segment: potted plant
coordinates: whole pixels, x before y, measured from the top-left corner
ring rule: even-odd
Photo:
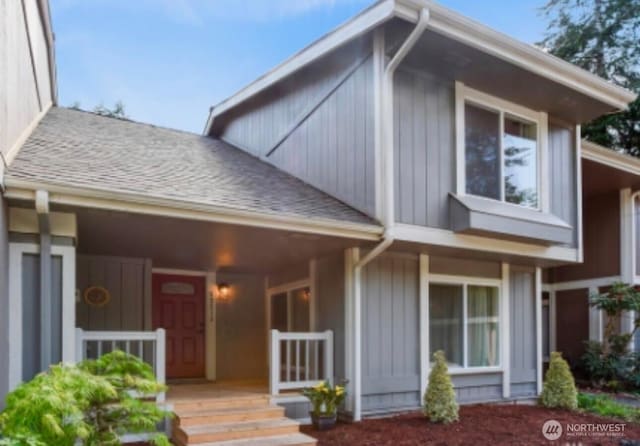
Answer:
[[[323,381],[314,386],[303,390],[303,395],[309,399],[312,405],[312,410],[310,414],[314,428],[320,431],[331,429],[336,423],[337,417],[337,410],[339,406],[343,401],[346,395],[345,384],[332,386],[328,381]]]

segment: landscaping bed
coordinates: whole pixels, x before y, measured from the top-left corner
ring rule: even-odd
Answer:
[[[460,409],[460,421],[446,425],[429,423],[420,412],[385,418],[364,420],[363,422],[350,424],[340,423],[332,430],[324,432],[313,431],[310,426],[304,426],[303,431],[319,440],[319,445],[350,446],[401,446],[489,444],[493,445],[534,444],[564,444],[568,442],[587,444],[618,445],[621,439],[640,439],[640,424],[636,424],[589,414],[524,405],[480,405],[463,406]],[[549,419],[558,420],[565,430],[566,423],[625,423],[623,437],[568,437],[564,433],[559,441],[551,443],[542,436],[542,425]]]

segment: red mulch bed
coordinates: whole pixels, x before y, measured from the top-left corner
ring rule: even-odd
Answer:
[[[521,445],[580,444],[619,445],[621,439],[640,439],[640,425],[602,418],[594,415],[558,410],[551,410],[535,406],[521,405],[471,405],[460,407],[460,422],[447,425],[430,424],[421,413],[412,413],[392,417],[366,420],[360,423],[347,424],[339,423],[332,431],[316,432],[309,426],[304,426],[303,431],[319,440],[319,445],[348,446],[390,446],[459,445]],[[565,432],[559,441],[550,442],[542,436],[542,425],[549,419],[557,420],[566,431],[566,423],[625,423],[624,437],[567,437]]]

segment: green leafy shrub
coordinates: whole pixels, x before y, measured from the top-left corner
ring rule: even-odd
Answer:
[[[606,387],[615,391],[625,388],[638,388],[640,384],[640,356],[636,353],[630,352],[628,347],[640,325],[640,293],[633,287],[619,282],[613,284],[608,292],[593,294],[590,299],[590,305],[604,312],[607,316],[607,321],[604,331],[604,342],[587,341],[585,353],[582,357],[582,364],[583,368],[594,387]],[[621,333],[617,331],[616,322],[620,320],[621,316],[635,310],[636,318],[631,332]]]
[[[551,352],[549,368],[545,376],[543,390],[540,399],[540,403],[544,406],[550,408],[561,408],[573,410],[577,408],[577,392],[574,379],[568,364],[562,357],[561,353],[557,352]]]
[[[79,438],[87,446],[103,446],[120,445],[119,436],[128,433],[151,432],[156,431],[156,425],[168,415],[149,398],[165,390],[164,386],[156,382],[151,367],[137,358],[117,350],[94,361],[85,361],[77,365],[53,365],[48,372],[39,374],[31,381],[21,385],[7,397],[7,407],[0,416],[0,446],[73,446]],[[170,445],[165,435],[157,434],[153,441],[158,446]]]
[[[610,397],[605,395],[598,395],[579,393],[578,396],[578,406],[581,410],[607,417],[619,418],[631,422],[640,422],[640,409],[619,403]]]
[[[428,386],[424,396],[424,404],[423,411],[425,415],[431,422],[438,423],[450,423],[458,420],[459,416],[458,411],[459,407],[456,401],[454,388],[449,374],[445,356],[443,351],[436,351],[433,356],[435,363],[429,375]]]

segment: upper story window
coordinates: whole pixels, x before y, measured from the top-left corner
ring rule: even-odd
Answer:
[[[456,86],[458,153],[458,194],[466,194],[495,200],[538,210],[543,208],[544,194],[543,178],[541,171],[543,152],[546,148],[546,137],[547,121],[546,114],[536,112],[466,87],[458,82]]]

